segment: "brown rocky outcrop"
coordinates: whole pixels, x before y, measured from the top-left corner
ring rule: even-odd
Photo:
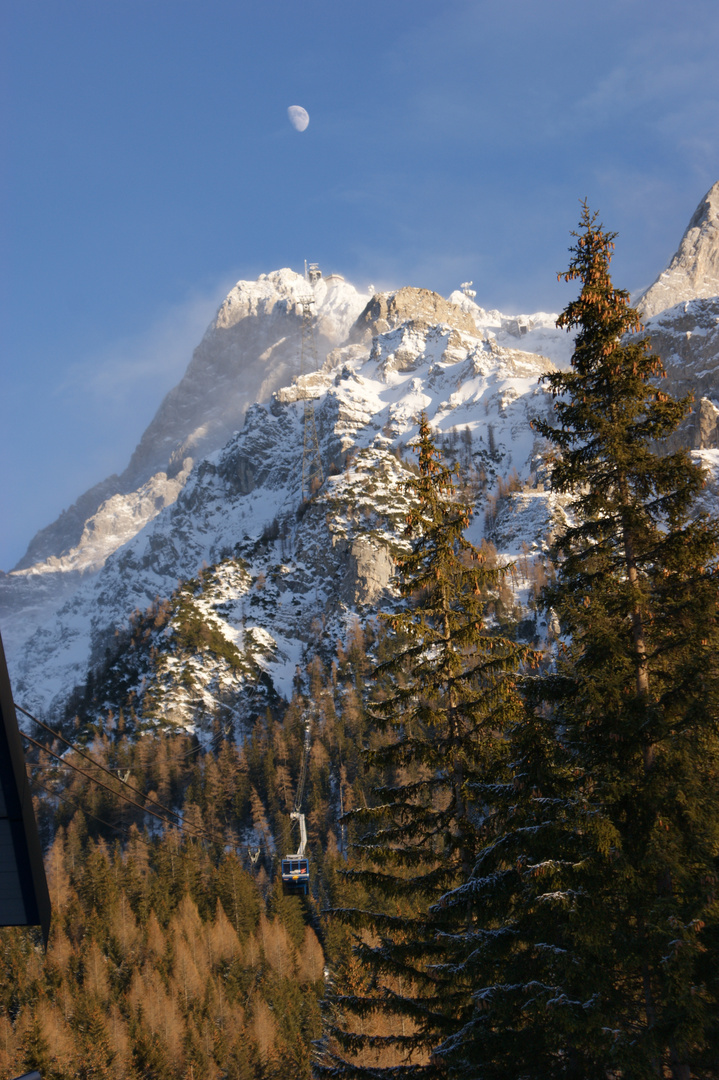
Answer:
[[[400,325],[409,323],[411,327],[425,327],[440,324],[450,324],[456,329],[473,336],[477,336],[477,328],[471,315],[438,294],[429,290],[413,287],[404,287],[395,292],[375,294],[355,322],[350,332],[348,341],[355,342],[384,333]]]

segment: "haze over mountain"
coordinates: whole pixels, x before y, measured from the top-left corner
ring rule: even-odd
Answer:
[[[254,401],[265,400],[276,388],[299,374],[298,305],[301,296],[314,295],[317,306],[316,334],[318,357],[322,361],[330,347],[342,340],[368,299],[336,276],[328,282],[321,280],[312,291],[303,277],[288,269],[262,276],[255,282],[238,282],[226,298],[197,348],[181,382],[165,397],[121,476],[113,475],[83,494],[65,513],[34,537],[15,571],[60,558],[71,569],[97,569],[109,553],[176,497],[195,461],[222,446],[243,421],[246,410]]]

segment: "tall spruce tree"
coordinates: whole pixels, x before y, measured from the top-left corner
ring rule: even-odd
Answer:
[[[570,495],[570,523],[555,540],[557,578],[544,600],[559,616],[562,632],[554,669],[529,687],[535,710],[511,731],[514,783],[504,791],[507,831],[480,853],[471,879],[447,901],[461,911],[468,897],[488,915],[487,933],[475,936],[470,966],[477,976],[474,1014],[441,1047],[438,1056],[453,1075],[480,1078],[625,1078],[719,1076],[719,904],[719,743],[717,679],[717,522],[691,513],[703,473],[686,452],[663,453],[662,442],[688,413],[689,401],[674,401],[661,388],[662,366],[646,340],[626,337],[640,322],[626,292],[613,288],[609,270],[614,234],[605,232],[585,205],[566,280],[580,280],[581,293],[560,316],[557,325],[578,329],[571,369],[545,376],[555,400],[556,423],[537,423],[538,431],[555,444],[552,488]]]
[[[493,830],[491,803],[468,800],[468,785],[500,775],[506,764],[502,733],[521,708],[514,678],[529,652],[500,632],[496,618],[487,618],[487,609],[508,569],[494,565],[464,537],[472,511],[456,497],[455,472],[442,463],[425,414],[421,416],[417,448],[419,471],[406,485],[412,501],[405,530],[412,539],[411,552],[398,560],[399,590],[406,603],[402,610],[383,617],[389,625],[389,656],[374,671],[380,692],[371,710],[381,740],[366,753],[367,766],[381,769],[386,782],[375,790],[375,805],[348,814],[362,834],[353,847],[360,866],[348,872],[368,906],[333,913],[356,929],[355,961],[343,991],[333,997],[334,1020],[330,1030],[340,1047],[336,1054],[328,1053],[320,1069],[325,1075],[414,1077],[434,1074],[431,1049],[460,1022],[471,1003],[471,982],[447,971],[444,936],[470,929],[476,917],[470,904],[457,913],[434,907],[446,892],[467,879],[477,854]]]

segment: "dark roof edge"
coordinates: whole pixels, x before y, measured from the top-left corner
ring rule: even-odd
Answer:
[[[15,842],[18,864],[21,869],[21,881],[23,898],[27,915],[27,925],[41,925],[45,946],[48,940],[51,915],[50,899],[44,867],[42,849],[34,813],[31,794],[25,768],[25,759],[2,641],[0,634],[0,709],[2,728],[0,739],[5,742],[9,756],[10,769],[3,769],[4,787],[10,786],[11,790],[5,790],[5,800]]]

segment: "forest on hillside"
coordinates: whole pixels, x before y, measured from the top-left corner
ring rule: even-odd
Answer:
[[[0,994],[0,1075],[39,1068],[45,1080],[69,1077],[309,1077],[310,1045],[321,1036],[319,1003],[326,991],[331,956],[333,980],[352,962],[346,933],[322,923],[320,910],[343,901],[348,892],[340,876],[349,842],[347,825],[338,824],[338,803],[350,809],[369,794],[373,777],[364,775],[360,752],[371,736],[362,704],[372,643],[357,624],[329,672],[317,657],[306,672],[306,693],[298,693],[278,716],[268,707],[255,720],[249,738],[239,746],[218,723],[207,744],[180,731],[126,732],[122,714],[108,716],[102,731],[83,731],[62,761],[30,745],[28,756],[38,822],[47,853],[46,865],[53,915],[47,955],[36,936],[12,928],[1,931],[3,972]],[[312,896],[283,896],[277,857],[298,847],[289,818],[298,779],[306,715],[314,717],[305,802],[312,868]],[[46,739],[50,753],[65,749],[59,739]],[[241,841],[249,831],[260,842],[250,848]]]
[[[193,672],[170,664],[157,650],[172,613],[176,648],[237,671],[242,661],[197,615],[198,580],[136,617],[73,703],[60,732],[34,729],[28,755],[54,908],[49,948],[24,932],[4,930],[1,938],[0,1067],[7,1075],[38,1067],[44,1078],[323,1078],[327,1080],[566,1080],[719,1077],[719,595],[719,522],[694,510],[704,477],[689,455],[666,444],[690,408],[661,390],[662,364],[636,332],[640,317],[608,274],[613,240],[585,207],[566,277],[582,287],[558,322],[577,331],[571,370],[544,376],[555,403],[554,418],[536,425],[547,442],[550,483],[569,500],[568,524],[558,532],[533,600],[558,629],[552,641],[529,641],[519,626],[510,566],[465,539],[471,513],[462,476],[447,464],[424,414],[419,419],[415,469],[407,470],[406,549],[396,556],[399,603],[349,630],[333,651],[313,655],[286,704],[258,679],[243,699],[245,738],[217,716],[190,734],[162,721],[174,673],[190,685]],[[290,826],[308,724],[311,734],[305,801],[312,878],[308,897],[283,894],[278,859],[298,845]],[[132,689],[139,674],[150,681],[151,723],[135,714]]]

